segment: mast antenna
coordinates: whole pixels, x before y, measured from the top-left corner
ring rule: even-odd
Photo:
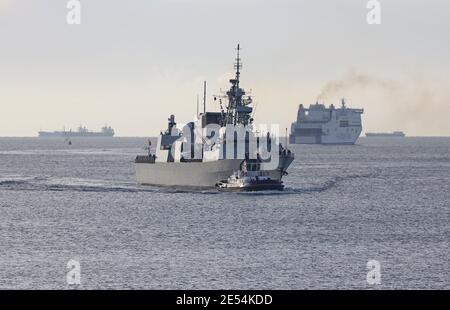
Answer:
[[[208,82],[204,81],[204,93],[203,102],[204,114],[206,114],[206,95],[207,83]]]
[[[242,69],[242,64],[240,56],[240,50],[241,52],[240,44],[238,44],[237,47],[237,56],[235,65],[236,73],[237,87],[239,87],[240,70]]]
[[[199,96],[197,93],[197,112],[196,113],[198,119],[199,113]]]

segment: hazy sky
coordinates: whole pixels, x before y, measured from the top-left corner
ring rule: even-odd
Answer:
[[[233,76],[234,47],[241,43],[243,61],[242,86],[252,91],[258,104],[255,117],[259,123],[278,123],[284,128],[294,121],[299,103],[310,104],[326,89],[325,102],[337,104],[340,97],[346,97],[350,106],[364,108],[363,123],[364,131],[384,131],[403,130],[410,135],[450,135],[450,40],[450,0],[382,0],[382,25],[368,25],[366,21],[366,0],[272,0],[132,0],[82,0],[82,25],[66,24],[67,0],[0,0],[0,136],[35,136],[39,129],[53,130],[74,127],[82,124],[96,130],[106,123],[112,125],[120,136],[155,136],[166,124],[168,115],[174,113],[180,122],[191,120],[196,110],[196,95],[202,93],[202,80],[208,80],[208,94],[218,94],[220,89],[228,88],[228,79]],[[209,98],[209,109],[219,109]]]

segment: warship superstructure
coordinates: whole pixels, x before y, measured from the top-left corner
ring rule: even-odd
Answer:
[[[114,130],[111,126],[106,125],[102,127],[100,132],[91,131],[84,126],[79,126],[76,131],[69,130],[55,131],[51,132],[45,131],[39,131],[39,137],[62,137],[66,138],[75,137],[113,137],[115,133]]]
[[[317,103],[306,108],[301,103],[298,110],[297,119],[291,126],[291,132],[289,138],[291,144],[354,144],[360,135],[362,130],[362,125],[361,116],[365,110],[348,108],[347,107],[344,99],[342,99],[341,108],[336,108],[332,103],[328,108],[323,104]]]
[[[213,187],[219,182],[227,179],[241,169],[241,164],[246,160],[257,160],[259,170],[270,179],[281,183],[281,178],[287,174],[287,169],[295,157],[287,148],[278,143],[273,142],[279,140],[269,132],[260,133],[256,130],[246,131],[244,135],[230,134],[227,130],[231,127],[237,127],[254,128],[252,97],[246,94],[245,90],[240,86],[240,77],[242,65],[240,57],[240,47],[238,44],[236,63],[235,62],[236,76],[230,80],[231,88],[222,96],[215,96],[214,100],[220,104],[220,112],[206,112],[206,86],[205,89],[203,113],[197,115],[194,121],[187,123],[183,128],[178,128],[174,115],[169,116],[167,129],[160,134],[155,151],[143,156],[137,156],[135,162],[136,176],[138,183],[146,185],[180,186],[197,187]],[[270,159],[262,155],[261,147],[267,141],[267,151],[271,152]],[[239,146],[243,144],[245,150],[242,155],[238,154]],[[252,148],[250,142],[256,140],[256,149]]]

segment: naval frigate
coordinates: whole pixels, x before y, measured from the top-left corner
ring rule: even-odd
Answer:
[[[323,104],[317,103],[306,108],[301,103],[298,110],[297,119],[291,126],[291,132],[289,138],[291,144],[354,144],[360,135],[362,130],[362,125],[361,116],[365,110],[348,108],[347,107],[344,99],[342,99],[341,108],[336,108],[332,103],[328,108]]]
[[[135,166],[137,182],[143,185],[205,187],[214,187],[217,183],[227,179],[234,173],[240,170],[244,160],[257,160],[260,164],[258,169],[266,176],[281,183],[282,177],[287,174],[287,169],[294,159],[294,155],[287,147],[280,144],[278,137],[269,132],[254,130],[253,107],[252,97],[246,94],[245,90],[240,86],[240,77],[242,66],[240,55],[240,46],[238,45],[235,65],[236,73],[234,78],[230,79],[231,88],[222,96],[215,96],[214,100],[220,102],[220,112],[206,112],[206,86],[205,89],[203,113],[197,115],[195,119],[184,126],[182,130],[178,128],[174,115],[169,116],[167,129],[160,133],[155,151],[152,154],[150,145],[148,155],[135,157]],[[229,133],[229,127],[238,126],[252,129],[250,131],[246,131],[244,137]],[[259,149],[267,142],[267,151],[270,151],[270,157],[260,155],[264,152]],[[245,151],[241,157],[237,150],[243,143]],[[250,140],[256,140],[256,149],[250,148]]]

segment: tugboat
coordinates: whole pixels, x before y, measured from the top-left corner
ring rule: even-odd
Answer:
[[[241,169],[235,172],[226,180],[220,181],[216,184],[216,188],[220,191],[251,191],[274,190],[283,190],[284,188],[283,181],[279,180],[272,179],[268,176],[267,172],[260,170],[260,163],[258,162],[250,163],[246,160],[244,160],[241,165]]]

